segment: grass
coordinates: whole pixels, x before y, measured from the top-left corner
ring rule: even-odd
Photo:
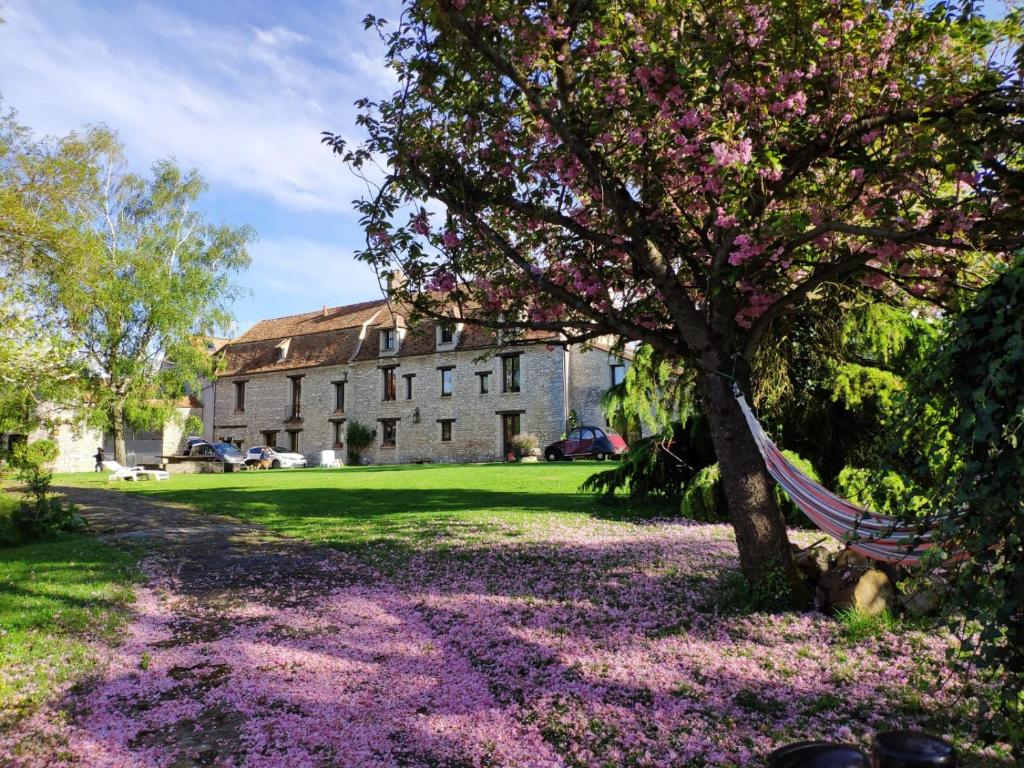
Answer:
[[[113,642],[125,620],[132,597],[131,585],[134,560],[132,553],[101,544],[88,535],[76,534],[39,542],[0,548],[0,730],[8,728],[67,686],[83,678],[97,664],[97,642]],[[0,490],[0,522],[5,521],[16,500],[11,495]]]
[[[885,633],[895,632],[898,628],[898,620],[887,608],[876,614],[869,614],[855,608],[836,611],[834,618],[840,625],[843,636],[851,644],[859,643],[866,639],[880,636]]]
[[[661,510],[656,504],[639,504],[624,497],[610,499],[577,491],[581,482],[604,465],[594,462],[473,465],[417,465],[350,467],[338,470],[290,470],[175,476],[166,482],[122,483],[113,487],[161,500],[191,504],[206,511],[254,521],[280,533],[344,549],[385,546],[398,550],[452,541],[465,543],[517,536],[530,526],[558,521],[576,523],[593,516],[608,518],[657,514]],[[54,482],[109,487],[106,477],[88,474],[58,476]]]

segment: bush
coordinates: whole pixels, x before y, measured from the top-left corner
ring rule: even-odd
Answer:
[[[595,473],[582,483],[580,489],[584,491],[602,492],[610,496],[619,490],[628,488],[631,496],[635,498],[662,497],[678,499],[686,481],[693,472],[675,451],[673,444],[654,438],[646,438],[632,444],[630,449],[615,467]]]
[[[717,463],[703,468],[694,475],[686,486],[681,502],[680,509],[682,516],[700,522],[728,522],[729,518],[727,504],[721,482],[719,466]]]
[[[52,477],[50,466],[57,456],[57,447],[51,440],[41,440],[16,446],[11,459],[18,479],[26,484],[27,497],[11,515],[11,521],[20,538],[29,540],[42,538],[57,531],[79,530],[86,525],[73,505],[63,505],[60,500],[49,496]]]
[[[530,433],[521,433],[514,436],[511,441],[512,446],[515,452],[518,457],[531,456],[540,456],[539,440],[536,436]]]
[[[347,436],[348,464],[357,465],[361,463],[362,451],[369,447],[375,437],[375,432],[368,427],[355,420],[348,423]]]
[[[915,485],[893,470],[878,471],[848,466],[841,470],[836,483],[836,493],[854,503],[881,514],[899,516],[914,514],[928,505],[928,500]]]
[[[967,630],[961,638],[963,663],[976,665],[999,684],[991,688],[986,709],[979,714],[984,738],[1013,744],[1017,765],[1024,765],[1024,528],[1024,451],[1020,450],[1024,432],[1024,298],[1024,250],[999,278],[978,295],[974,304],[954,321],[937,358],[930,362],[920,381],[915,382],[916,401],[901,424],[902,452],[917,455],[916,462],[937,469],[938,481],[931,495],[937,510],[946,512],[940,533],[943,546],[932,550],[928,565],[952,573],[948,597],[953,626]],[[938,468],[932,456],[942,453],[942,443],[934,448],[926,443],[935,435],[948,435],[949,454]],[[930,427],[933,414],[945,415],[946,431]],[[951,563],[949,555],[967,555]]]
[[[633,498],[659,497],[668,499],[675,508],[682,495],[687,482],[700,469],[713,463],[715,459],[706,421],[700,413],[691,416],[686,422],[679,421],[671,422],[662,435],[634,441],[617,466],[592,475],[581,486],[581,490],[601,492],[611,495],[626,487]]]
[[[195,415],[189,415],[185,420],[183,430],[186,437],[197,436],[203,436],[205,428],[204,424],[201,418]]]
[[[776,501],[789,527],[806,528],[813,528],[814,526],[806,516],[777,484],[773,484],[773,490]],[[812,463],[793,451],[783,450],[784,456],[798,469],[814,481],[820,483],[821,479]]]

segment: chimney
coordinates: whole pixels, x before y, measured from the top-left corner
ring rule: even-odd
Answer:
[[[328,309],[326,304],[324,304],[322,308],[322,314],[323,318],[328,316]]]
[[[388,273],[386,282],[388,295],[399,289],[405,284],[406,280],[404,273],[399,268]]]

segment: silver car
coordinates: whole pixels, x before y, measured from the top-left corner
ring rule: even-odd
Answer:
[[[284,468],[307,467],[307,459],[303,454],[279,451],[275,448],[267,446],[252,446],[246,453],[246,463],[252,465],[261,462],[269,462],[270,468]]]

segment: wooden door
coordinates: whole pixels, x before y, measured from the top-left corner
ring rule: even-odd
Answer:
[[[507,458],[509,453],[513,452],[512,439],[520,433],[520,414],[504,414],[502,417],[502,430],[503,442],[502,459]]]

